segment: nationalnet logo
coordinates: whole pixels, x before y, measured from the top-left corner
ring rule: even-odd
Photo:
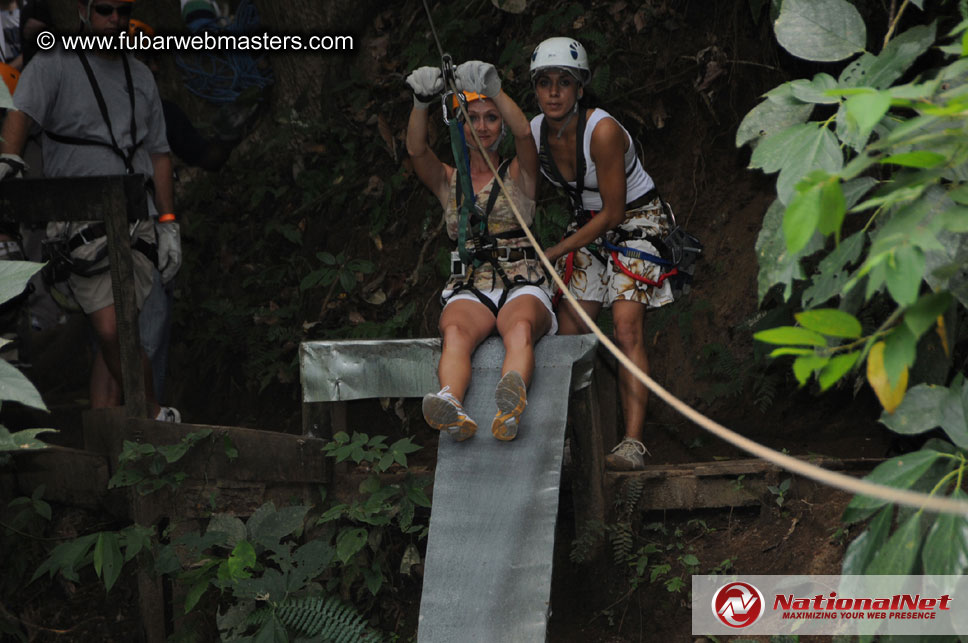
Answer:
[[[819,575],[811,576],[751,575],[728,578],[712,575],[697,575],[692,577],[693,634],[725,634],[742,630],[745,635],[778,634],[819,635],[968,635],[968,576],[916,575]]]
[[[733,582],[722,586],[715,593],[712,600],[712,609],[715,616],[725,625],[735,628],[743,628],[753,625],[764,613],[764,598],[762,593],[758,588],[751,584],[743,582]]]
[[[939,612],[950,610],[951,597],[947,594],[939,596],[923,596],[919,594],[895,594],[891,596],[839,597],[835,591],[825,595],[819,594],[810,597],[780,594],[774,597],[772,610],[781,612],[784,619],[844,619],[867,620],[894,619],[918,620],[935,619]]]

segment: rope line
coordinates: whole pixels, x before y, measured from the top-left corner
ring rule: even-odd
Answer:
[[[936,512],[958,514],[968,517],[968,501],[930,495],[919,492],[891,487],[829,470],[772,449],[737,433],[702,414],[669,392],[644,372],[616,347],[579,304],[560,277],[515,205],[502,179],[487,153],[481,154],[505,196],[517,221],[549,274],[575,312],[613,356],[644,385],[682,415],[705,430],[738,448],[787,470],[820,483],[857,495],[863,495],[893,503]],[[442,57],[444,56],[427,4],[424,0],[430,25]],[[474,128],[468,128],[479,150],[485,150]],[[458,101],[458,107],[468,123],[469,115],[462,101]],[[453,93],[459,91],[454,82],[449,80]]]

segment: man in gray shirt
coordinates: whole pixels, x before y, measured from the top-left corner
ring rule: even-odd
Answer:
[[[149,178],[149,213],[152,219],[131,224],[136,299],[140,309],[152,285],[156,259],[160,257],[162,276],[170,278],[180,262],[180,244],[173,212],[172,168],[160,99],[150,70],[128,54],[113,49],[67,51],[57,48],[36,55],[21,77],[14,100],[16,110],[9,113],[3,125],[0,164],[0,180],[15,167],[29,130],[36,123],[43,131],[44,176],[55,177],[140,173]],[[47,235],[67,238],[75,268],[69,279],[70,288],[94,329],[100,349],[91,373],[91,404],[93,408],[116,406],[121,402],[121,373],[120,350],[103,223],[84,222],[76,223],[50,223]],[[84,35],[114,36],[127,31],[133,0],[78,0],[77,7]],[[150,365],[143,354],[147,399],[154,418],[180,422],[178,410],[159,406],[154,395]]]

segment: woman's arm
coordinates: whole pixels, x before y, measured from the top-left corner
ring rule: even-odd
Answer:
[[[406,138],[406,147],[418,177],[431,191],[438,199],[446,210],[449,191],[450,179],[454,169],[440,161],[428,145],[428,108],[415,105],[410,114]]]
[[[591,244],[605,233],[621,224],[624,219],[626,202],[626,179],[624,161],[626,138],[623,131],[616,121],[609,117],[600,121],[593,131],[590,145],[591,159],[595,164],[597,172],[598,186],[603,205],[601,211],[577,231],[549,249],[546,253],[552,261],[565,254]]]
[[[516,155],[509,168],[509,172],[516,185],[531,199],[535,197],[538,166],[538,155],[536,146],[531,132],[530,123],[520,107],[504,92],[500,91],[494,100],[508,130],[514,138]]]

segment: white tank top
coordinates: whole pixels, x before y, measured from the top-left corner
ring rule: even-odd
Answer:
[[[655,187],[654,181],[646,172],[637,157],[634,144],[628,131],[604,110],[596,108],[586,122],[582,146],[586,168],[582,196],[583,207],[587,210],[601,210],[603,204],[598,188],[597,169],[591,157],[590,148],[592,133],[599,122],[605,118],[610,118],[616,122],[624,133],[628,142],[628,147],[624,155],[624,165],[626,173],[626,204],[630,203]],[[540,153],[541,143],[541,128],[544,118],[544,114],[540,114],[530,121],[532,134]],[[561,187],[555,179],[547,174],[542,167],[542,172],[552,183]],[[567,183],[574,189],[577,182],[571,181]]]

